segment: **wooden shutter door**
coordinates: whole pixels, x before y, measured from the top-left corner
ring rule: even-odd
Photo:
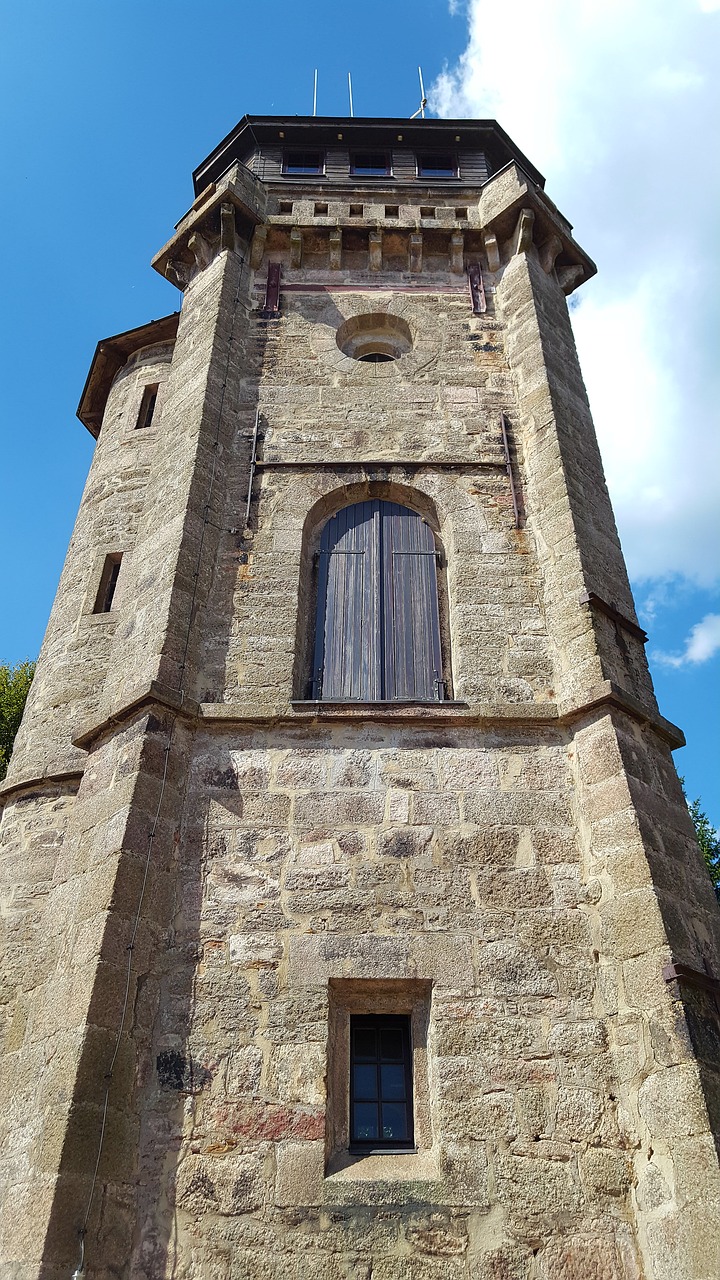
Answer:
[[[432,530],[416,512],[394,503],[383,502],[381,506],[382,620],[384,660],[384,699],[441,700],[443,692],[436,566],[436,550]]]
[[[315,696],[324,699],[375,701],[381,698],[379,565],[380,523],[379,501],[369,501],[343,508],[329,520],[322,534],[319,560],[318,601],[314,680]]]

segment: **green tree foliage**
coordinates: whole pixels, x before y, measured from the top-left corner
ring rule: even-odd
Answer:
[[[701,802],[698,797],[688,806],[695,829],[696,837],[716,893],[720,900],[720,832],[714,828],[706,814],[701,808]]]
[[[689,803],[685,790],[684,780],[681,776],[680,780],[694,827],[697,840],[712,882],[716,895],[720,900],[720,831],[713,827],[706,813],[702,810],[700,797]]]
[[[6,775],[13,745],[20,723],[31,683],[35,672],[35,662],[26,661],[13,666],[0,663],[0,782]]]

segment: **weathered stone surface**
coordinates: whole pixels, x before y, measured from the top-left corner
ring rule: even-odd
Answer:
[[[264,181],[238,164],[180,222],[166,266],[185,288],[177,340],[139,349],[116,375],[10,775],[1,828],[3,954],[0,1167],[5,1192],[0,1270],[14,1280],[56,1280],[71,1273],[101,1131],[104,1145],[87,1242],[91,1274],[166,1280],[717,1280],[720,1178],[712,1132],[720,1132],[720,1026],[712,993],[664,981],[668,961],[720,974],[718,909],[698,858],[637,635],[579,599],[587,590],[635,618],[560,284],[582,266],[568,226],[516,164],[467,182],[420,196],[414,178],[362,191],[361,217],[344,187],[284,181],[279,149],[267,150]],[[408,504],[437,535],[445,704],[320,704],[310,701],[318,540],[325,520],[342,506],[374,497]],[[355,1156],[347,1141],[349,1010],[411,1017],[416,1152]],[[380,314],[384,330],[409,334],[399,360],[356,361],[338,347],[338,329]],[[124,554],[113,611],[92,612],[106,554]],[[459,251],[484,273],[486,311],[471,314]],[[281,266],[280,310],[266,312],[267,264]],[[152,427],[136,426],[145,386],[160,384]],[[519,514],[516,520],[499,429],[505,414]],[[260,453],[244,524],[256,413]],[[253,232],[243,208],[269,218]]]

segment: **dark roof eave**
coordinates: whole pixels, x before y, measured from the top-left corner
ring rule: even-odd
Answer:
[[[113,380],[132,354],[146,346],[173,340],[178,332],[179,311],[169,315],[100,341],[96,347],[77,410],[77,416],[94,437],[98,438],[106,403]]]
[[[407,118],[363,117],[263,116],[245,115],[193,172],[193,182],[196,195],[219,174],[212,174],[213,165],[227,157],[220,172],[224,172],[238,157],[234,145],[246,134],[259,146],[258,133],[292,130],[320,134],[341,131],[345,133],[366,134],[379,129],[383,130],[402,131],[404,139],[415,144],[429,133],[462,132],[466,134],[490,134],[506,155],[506,159],[515,159],[539,186],[544,187],[545,179],[497,122],[491,119],[473,120],[455,120],[439,119],[411,120]]]

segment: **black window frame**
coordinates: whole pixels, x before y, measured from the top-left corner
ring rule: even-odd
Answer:
[[[326,153],[322,148],[305,150],[300,148],[287,149],[283,154],[282,172],[283,176],[290,177],[322,176],[325,172],[325,161]],[[309,165],[292,164],[292,157],[306,157],[317,156],[317,166]]]
[[[350,152],[350,176],[366,179],[393,177],[391,152],[381,149],[377,151],[369,150],[359,150]],[[384,167],[378,166],[358,166],[357,158],[363,156],[376,158],[383,157]]]
[[[416,175],[418,179],[430,181],[449,181],[459,179],[460,172],[457,154],[450,151],[448,152],[417,152],[415,157],[416,165]],[[429,172],[424,172],[424,165],[432,159],[451,160],[451,165],[442,165],[428,166]],[[438,170],[445,170],[443,173]],[[431,171],[434,167],[435,172]]]
[[[405,1014],[350,1014],[349,1104],[349,1150],[351,1154],[392,1153],[411,1153],[416,1151],[414,1131],[413,1056],[411,1017]],[[401,1059],[387,1058],[384,1065],[395,1065],[401,1060],[404,1071],[404,1087],[405,1095],[402,1100],[383,1097],[381,1068],[383,1064],[382,1048],[377,1048],[374,1060],[377,1070],[377,1099],[357,1098],[355,1087],[355,1066],[371,1065],[372,1059],[366,1055],[362,1056],[356,1052],[356,1031],[373,1030],[376,1034],[376,1043],[381,1046],[380,1032],[385,1031],[400,1031],[403,1050]],[[397,1105],[400,1101],[406,1110],[406,1138],[395,1137],[363,1139],[356,1136],[355,1104],[375,1102],[378,1108],[378,1135],[382,1128],[382,1102]]]

